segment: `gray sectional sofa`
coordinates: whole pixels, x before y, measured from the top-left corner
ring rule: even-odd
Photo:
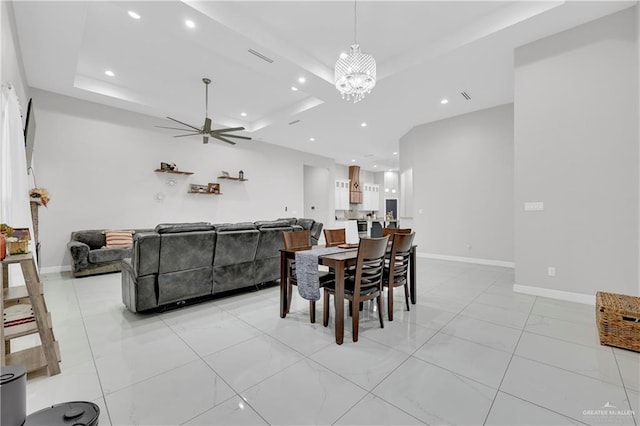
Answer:
[[[303,229],[302,225],[292,224],[290,218],[272,221],[263,221],[252,223],[225,224],[213,225],[206,223],[161,224],[150,232],[136,232],[130,258],[122,260],[122,292],[123,302],[130,311],[137,312],[182,304],[189,300],[275,281],[280,277],[279,251],[282,247],[281,232]],[[316,226],[318,238],[323,225],[319,222]]]
[[[100,230],[85,230],[72,232],[69,243],[67,245],[71,256],[72,264],[72,273],[74,277],[80,277],[104,273],[117,272],[121,270],[121,260],[131,257],[131,248],[105,248],[106,242],[106,238],[104,234],[104,229]],[[134,229],[135,233],[149,231],[152,229]]]

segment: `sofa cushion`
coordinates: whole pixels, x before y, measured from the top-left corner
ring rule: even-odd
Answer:
[[[253,223],[259,228],[257,229],[270,228],[281,228],[290,226],[289,221],[285,220],[275,220],[271,221],[257,221]]]
[[[243,223],[231,224],[227,224],[217,225],[215,229],[218,232],[245,231],[246,230],[256,230],[256,224],[249,222],[245,222]]]
[[[294,226],[292,225],[296,225],[297,221],[297,218],[293,217],[289,218],[279,218],[276,220],[283,220],[287,221],[289,225]]]
[[[104,231],[105,235],[106,245],[107,248],[122,248],[131,247],[133,244],[133,231]]]
[[[88,245],[90,249],[98,249],[104,247],[106,244],[106,236],[102,232],[102,230],[85,230],[79,231],[72,232],[71,236],[71,240],[80,242]]]
[[[173,233],[161,235],[159,263],[159,274],[170,272],[180,271],[204,267],[211,267],[213,263],[213,258],[216,240],[216,233],[212,231],[196,231],[187,233]]]
[[[213,225],[207,222],[196,222],[194,223],[172,223],[160,224],[156,226],[155,231],[160,234],[175,233],[185,232],[202,231],[209,231],[214,229]]]
[[[301,226],[306,230],[311,230],[312,226],[315,221],[314,219],[310,219],[298,218],[296,224]]]
[[[101,263],[121,260],[127,258],[131,257],[131,248],[102,248],[98,249],[90,250],[88,254],[88,259],[90,263]]]

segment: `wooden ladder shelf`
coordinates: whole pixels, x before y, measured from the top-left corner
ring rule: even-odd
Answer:
[[[32,254],[24,254],[7,256],[2,262],[2,273],[0,277],[2,284],[2,291],[0,295],[0,309],[4,321],[0,329],[0,336],[3,343],[0,343],[0,365],[23,365],[28,373],[46,367],[50,375],[60,374],[60,355],[58,343],[55,339],[53,332],[50,314],[47,310],[43,294],[43,290]],[[11,353],[11,339],[39,332],[40,345]],[[23,320],[12,318],[15,322],[9,326],[5,326],[5,309],[19,305],[26,308],[28,302],[32,307],[24,311],[33,312],[32,317],[29,313]],[[8,270],[10,264],[20,264],[26,286],[8,286]]]

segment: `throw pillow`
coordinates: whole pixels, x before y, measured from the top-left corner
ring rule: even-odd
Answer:
[[[106,248],[125,248],[133,246],[133,235],[134,231],[105,231],[106,241]]]

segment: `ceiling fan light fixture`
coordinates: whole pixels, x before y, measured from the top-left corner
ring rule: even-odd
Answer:
[[[208,117],[208,87],[212,80],[208,78],[203,78],[202,81],[205,85],[205,118],[204,125],[201,127],[194,126],[170,117],[165,117],[168,119],[185,127],[186,128],[181,128],[162,126],[156,126],[156,127],[189,132],[190,133],[173,136],[176,137],[182,137],[202,135],[203,137],[203,144],[208,144],[209,137],[212,137],[224,142],[234,145],[237,143],[227,138],[251,140],[251,137],[230,134],[229,133],[246,129],[243,127],[236,127],[216,129],[211,129],[212,120]]]

